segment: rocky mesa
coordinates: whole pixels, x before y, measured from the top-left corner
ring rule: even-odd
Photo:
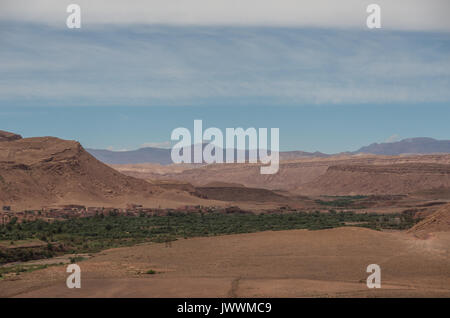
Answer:
[[[129,202],[145,202],[164,190],[143,180],[124,175],[102,163],[86,152],[78,142],[59,139],[54,137],[22,138],[15,134],[1,132],[0,137],[0,204],[9,205],[20,208],[39,208],[43,206],[54,204],[91,204],[95,206],[106,206],[110,205],[121,206]]]
[[[305,194],[348,195],[364,195],[373,194],[377,195],[392,194],[408,194],[419,191],[431,189],[446,189],[450,188],[450,164],[427,163],[425,162],[419,163],[380,164],[359,164],[349,165],[343,164],[328,167],[327,171],[315,180],[305,184],[297,189],[298,193]]]

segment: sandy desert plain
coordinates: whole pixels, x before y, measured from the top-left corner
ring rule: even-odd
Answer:
[[[152,164],[105,165],[87,153],[79,143],[50,137],[21,139],[4,133],[0,143],[0,205],[9,208],[0,230],[0,253],[4,260],[0,266],[0,297],[450,297],[450,154],[388,156],[364,155],[341,155],[322,158],[306,157],[282,161],[277,175],[260,175],[258,166],[249,164],[182,166],[163,166]],[[88,207],[113,207],[125,211],[132,202],[147,209],[167,210],[165,215],[113,215],[82,217]],[[66,285],[66,266],[74,261],[81,267],[81,289],[69,289]],[[381,289],[369,289],[366,284],[368,264],[378,264],[381,268]],[[69,205],[80,206],[76,217],[60,220],[42,212]],[[49,250],[45,257],[33,257],[33,252],[27,252],[29,259],[13,259],[19,254],[36,248]],[[127,225],[150,235],[153,239],[132,236]],[[245,220],[241,227],[226,228],[228,220]],[[202,222],[201,226],[187,233],[189,222]],[[171,240],[162,240],[164,231],[170,229]],[[104,242],[126,241],[131,244],[108,245]],[[207,223],[216,217],[224,227]],[[153,225],[158,219],[168,225]],[[95,246],[102,235],[103,245]],[[267,224],[266,220],[276,220],[276,224]],[[89,226],[100,226],[97,231]]]

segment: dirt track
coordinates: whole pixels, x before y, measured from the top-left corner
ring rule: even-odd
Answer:
[[[427,240],[420,240],[404,233],[385,233],[359,228],[340,228],[331,230],[313,231],[301,230],[270,232],[181,240],[174,242],[170,248],[162,244],[149,244],[126,248],[111,249],[80,263],[82,274],[82,289],[70,290],[65,286],[66,272],[62,265],[18,276],[16,281],[0,280],[0,296],[33,297],[359,297],[450,297],[450,233],[435,233]],[[365,271],[368,264],[375,263],[381,265],[382,289],[370,290],[364,284],[368,275]],[[158,271],[155,275],[144,274],[149,268]]]

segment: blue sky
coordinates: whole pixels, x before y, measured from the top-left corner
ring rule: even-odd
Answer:
[[[221,107],[195,106],[188,107],[182,106],[128,107],[8,107],[0,109],[0,129],[14,131],[27,137],[36,136],[57,136],[80,141],[85,147],[104,148],[113,147],[117,150],[134,149],[153,143],[163,143],[169,140],[172,130],[177,127],[185,127],[193,131],[193,119],[203,119],[204,129],[214,126],[224,129],[228,127],[280,127],[280,150],[290,150],[301,149],[307,151],[319,151],[331,153],[356,149],[373,142],[382,142],[395,135],[401,138],[421,136],[429,136],[439,139],[448,139],[450,135],[448,121],[450,117],[450,108],[447,104],[417,105],[390,105],[354,105],[350,106],[320,105],[298,107],[288,106],[266,106],[262,107],[225,105]]]
[[[280,127],[280,146],[282,150],[320,151],[329,153],[356,149],[364,145],[389,139],[426,136],[442,139],[450,139],[450,39],[450,31],[444,27],[430,27],[426,18],[422,18],[419,28],[396,27],[374,30],[346,25],[329,25],[325,22],[314,25],[245,24],[233,23],[216,24],[208,22],[185,25],[164,21],[160,23],[131,23],[123,17],[115,23],[85,23],[79,31],[31,19],[10,19],[0,14],[0,129],[14,131],[27,136],[49,135],[78,140],[86,147],[122,149],[134,149],[140,146],[168,142],[172,129],[182,126],[191,128],[194,119],[203,119],[205,127]]]

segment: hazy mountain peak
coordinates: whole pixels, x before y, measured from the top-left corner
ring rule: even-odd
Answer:
[[[450,140],[437,140],[432,138],[426,137],[418,137],[414,138],[409,138],[394,142],[374,143],[368,146],[363,147],[353,153],[366,153],[382,155],[418,154],[443,153],[450,153]]]

